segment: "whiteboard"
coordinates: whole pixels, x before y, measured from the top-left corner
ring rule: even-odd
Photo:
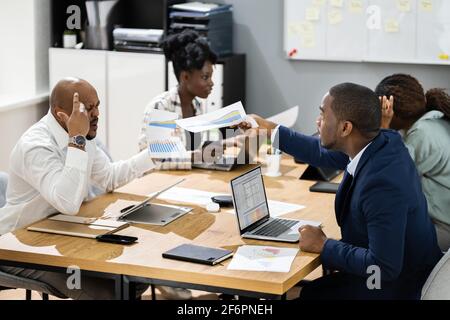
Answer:
[[[284,0],[284,51],[287,58],[295,60],[354,61],[430,64],[450,64],[450,0]]]

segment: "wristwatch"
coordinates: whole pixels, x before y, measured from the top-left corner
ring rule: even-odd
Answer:
[[[80,148],[84,148],[86,144],[86,138],[84,136],[80,135],[77,135],[69,138],[69,143],[74,145]]]

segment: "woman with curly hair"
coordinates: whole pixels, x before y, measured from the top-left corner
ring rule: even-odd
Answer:
[[[439,245],[444,252],[450,248],[450,96],[442,89],[432,89],[424,93],[424,89],[417,79],[409,75],[403,74],[394,74],[383,79],[378,85],[375,90],[382,101],[382,128],[400,130],[403,134],[405,144],[408,148],[415,163],[422,182],[422,188],[428,203],[428,210],[436,228]]]
[[[162,43],[162,47],[167,60],[172,62],[175,75],[178,81],[178,85],[163,93],[154,98],[145,109],[144,117],[141,132],[139,139],[139,146],[140,150],[147,148],[148,144],[145,132],[150,120],[150,114],[155,109],[177,113],[179,118],[187,118],[200,115],[206,113],[206,107],[205,102],[197,98],[205,99],[209,96],[213,88],[214,84],[212,80],[213,68],[217,61],[217,55],[211,50],[206,38],[200,36],[197,32],[190,30],[185,30],[182,32],[168,36]],[[186,146],[187,151],[191,151],[199,148],[199,144],[204,140],[202,136],[191,134],[181,129],[177,129],[177,133]],[[191,159],[166,159],[158,165],[160,169],[191,169]]]

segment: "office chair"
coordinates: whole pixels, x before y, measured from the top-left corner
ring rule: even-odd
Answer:
[[[425,284],[422,289],[422,293],[421,300],[450,300],[450,249],[441,259],[434,268],[428,278]]]
[[[26,289],[26,300],[31,300],[31,292],[33,291],[42,292],[42,300],[48,300],[48,296],[51,295],[61,298],[67,298],[56,289],[49,285],[45,283],[35,280],[24,278],[17,276],[9,274],[5,272],[0,271],[0,291],[4,290],[19,289]],[[0,208],[6,204],[6,191],[8,180],[8,176],[5,172],[0,172]]]

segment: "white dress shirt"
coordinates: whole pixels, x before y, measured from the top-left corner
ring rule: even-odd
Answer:
[[[96,146],[95,140],[88,140],[84,151],[68,146],[69,136],[50,112],[26,131],[15,146],[10,157],[10,175],[7,191],[7,205],[0,209],[0,235],[28,225],[44,218],[51,214],[58,212],[70,215],[77,214],[83,201],[89,199],[89,190],[92,185],[106,191],[111,191],[127,183],[155,167],[146,150],[128,160],[111,163],[105,153]]]
[[[365,151],[370,145],[373,142],[371,142],[365,146],[353,159],[350,159],[350,161],[348,165],[347,166],[347,172],[354,177],[358,164],[362,156]]]

